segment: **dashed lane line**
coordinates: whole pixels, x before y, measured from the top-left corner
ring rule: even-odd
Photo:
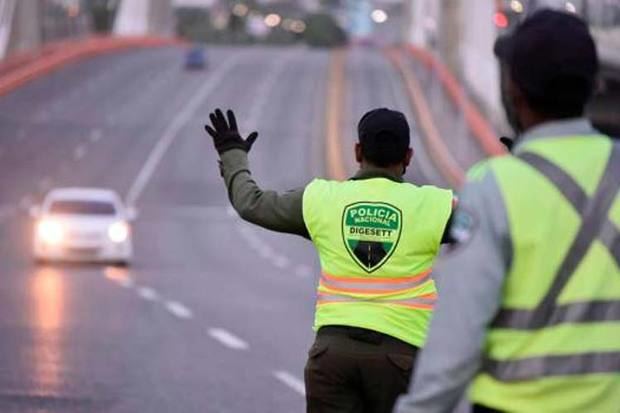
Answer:
[[[258,252],[261,256],[262,257],[268,260],[272,260],[274,258],[275,254],[272,248],[268,245],[264,244],[265,245],[261,245],[258,249]]]
[[[294,265],[288,257],[280,254],[267,244],[248,226],[238,221],[236,228],[238,232],[252,250],[259,254],[262,258],[270,262],[272,265],[281,270],[289,269]],[[312,269],[307,265],[300,264],[296,265],[294,270],[297,277],[302,278],[309,278],[312,274]],[[236,213],[231,207],[226,211],[229,216],[234,217]]]
[[[128,288],[128,289],[133,287],[136,285],[135,284],[134,280],[128,277],[125,277],[116,279],[115,280],[121,287]]]
[[[150,180],[156,168],[166,152],[181,130],[191,119],[194,114],[199,108],[207,96],[211,94],[216,87],[222,84],[225,76],[229,75],[232,68],[236,65],[244,54],[237,54],[220,66],[202,87],[196,92],[191,100],[178,112],[157,142],[150,153],[129,190],[126,196],[126,203],[130,205],[134,205]]]
[[[249,350],[249,344],[240,338],[236,336],[232,333],[224,329],[220,328],[210,328],[208,331],[209,336],[216,340],[226,347],[236,350]]]
[[[274,371],[273,373],[274,377],[292,390],[301,395],[305,397],[305,387],[303,381],[302,381],[293,375],[285,371],[279,370],[281,371]]]
[[[163,304],[166,310],[179,319],[189,319],[193,318],[193,313],[189,308],[179,302],[172,300],[163,300],[160,294],[152,288],[144,286],[137,286],[134,280],[125,274],[111,269],[105,271],[106,277],[120,286],[129,289],[135,288],[135,290],[138,296],[147,301],[155,301],[153,302],[163,301]]]
[[[139,296],[145,300],[150,301],[156,301],[159,299],[159,295],[156,291],[149,287],[139,287],[137,291]]]
[[[282,255],[278,255],[274,257],[273,256],[272,261],[273,265],[280,269],[284,269],[288,268],[290,264],[290,260],[286,257]]]
[[[172,314],[176,317],[182,319],[192,319],[193,315],[192,311],[181,303],[174,301],[167,301],[165,305],[166,309]]]
[[[244,122],[249,130],[254,130],[258,129],[258,124],[262,116],[265,107],[268,107],[270,93],[275,90],[281,77],[283,71],[288,66],[290,61],[297,57],[298,53],[299,52],[286,56],[282,59],[278,59],[271,69],[266,77],[265,76],[254,94],[254,99],[248,116]]]

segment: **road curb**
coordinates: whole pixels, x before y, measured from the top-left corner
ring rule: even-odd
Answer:
[[[25,54],[12,57],[2,63],[1,67],[5,73],[0,75],[0,97],[24,85],[29,82],[44,76],[71,63],[83,60],[90,57],[131,48],[158,47],[183,43],[179,40],[151,37],[91,37],[81,40],[60,42],[52,44],[46,46],[37,53]]]
[[[497,135],[490,124],[483,116],[478,109],[467,96],[463,87],[447,67],[428,51],[410,44],[407,49],[410,55],[423,64],[432,71],[436,73],[444,89],[449,97],[465,116],[465,119],[469,129],[480,144],[485,153],[491,156],[500,156],[505,154],[506,150],[499,140]]]

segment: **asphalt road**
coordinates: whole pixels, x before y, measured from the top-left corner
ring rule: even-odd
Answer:
[[[303,364],[313,336],[311,328],[318,261],[310,243],[296,237],[270,233],[244,223],[229,210],[212,145],[202,129],[208,111],[217,106],[237,109],[240,126],[246,134],[255,129],[261,133],[251,155],[253,173],[261,186],[283,190],[305,185],[312,177],[324,175],[324,110],[329,54],[303,48],[211,48],[211,67],[202,73],[182,70],[183,49],[171,48],[117,53],[73,65],[0,98],[0,412],[303,412]],[[110,187],[135,201],[140,213],[134,227],[135,261],[129,269],[83,265],[35,266],[30,259],[32,224],[26,212],[50,188],[69,185]],[[346,59],[347,91],[343,133],[345,153],[349,153],[356,119],[368,108],[387,105],[411,113],[398,76],[378,51],[354,49]],[[425,154],[414,127],[417,158],[407,178],[424,183],[444,183]],[[352,173],[355,167],[349,156],[346,169]]]

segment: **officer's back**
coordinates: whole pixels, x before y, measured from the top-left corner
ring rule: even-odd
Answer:
[[[377,413],[390,412],[398,395],[406,391],[419,348],[424,345],[428,325],[437,295],[431,273],[452,209],[452,192],[434,187],[421,187],[403,182],[403,175],[412,158],[408,123],[402,113],[379,108],[368,113],[360,120],[355,154],[361,168],[354,177],[344,182],[316,179],[304,188],[280,194],[261,190],[251,177],[246,154],[257,136],[253,133],[246,141],[239,137],[233,112],[229,112],[227,121],[220,110],[211,115],[212,126],[207,127],[221,156],[223,174],[233,206],[243,218],[266,228],[308,237],[312,240],[320,255],[321,271],[316,300],[317,306],[314,327],[317,332],[316,341],[310,350],[305,372],[308,413],[368,412]]]

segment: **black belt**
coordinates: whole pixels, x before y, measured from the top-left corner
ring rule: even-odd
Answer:
[[[389,335],[376,331],[359,327],[331,325],[329,326],[324,326],[320,328],[317,334],[320,335],[332,335],[346,336],[354,340],[377,345],[387,342],[391,342],[400,344],[414,348],[416,347]]]

